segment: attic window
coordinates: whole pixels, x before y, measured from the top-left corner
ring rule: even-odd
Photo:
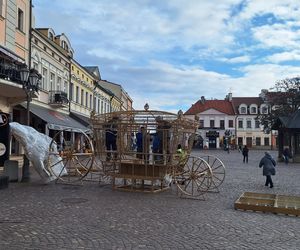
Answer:
[[[256,114],[257,112],[257,111],[256,107],[251,107],[251,112],[252,114]]]
[[[246,107],[241,107],[240,112],[241,110],[241,114],[246,114]]]
[[[54,37],[54,36],[50,31],[49,33],[49,39],[53,41]]]

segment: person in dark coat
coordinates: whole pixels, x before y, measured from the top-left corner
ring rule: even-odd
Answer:
[[[286,147],[283,152],[283,157],[286,164],[290,163],[289,162],[289,159],[291,156],[290,152],[288,147]]]
[[[266,181],[265,186],[268,186],[270,183],[270,188],[273,188],[273,184],[272,180],[271,175],[275,175],[276,171],[275,169],[276,163],[275,161],[269,153],[270,152],[265,152],[265,155],[261,160],[259,164],[260,169],[262,166],[263,168],[263,176],[266,176]]]
[[[245,145],[242,151],[243,157],[243,163],[246,163],[244,162],[248,163],[248,154],[249,150],[247,146],[248,145]]]

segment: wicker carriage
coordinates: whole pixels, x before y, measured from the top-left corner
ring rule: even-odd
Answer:
[[[208,162],[213,158],[191,156],[191,152],[194,141],[197,125],[197,121],[191,120],[184,117],[181,111],[176,114],[145,109],[146,110],[122,111],[91,116],[91,122],[93,129],[92,137],[84,134],[79,148],[74,150],[74,146],[64,151],[62,155],[67,173],[58,176],[60,180],[69,182],[85,179],[95,173],[110,180],[113,188],[121,190],[147,192],[158,192],[168,188],[171,184],[175,184],[182,195],[196,198],[211,189],[216,189],[224,179],[225,173],[224,165],[214,156],[213,166],[217,163],[218,172],[221,168],[221,175],[214,175],[212,168]],[[50,171],[54,166],[49,166]]]

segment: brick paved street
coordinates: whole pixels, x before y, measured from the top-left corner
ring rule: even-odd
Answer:
[[[0,190],[0,249],[273,249],[300,249],[300,218],[290,216],[256,212],[237,211],[233,208],[235,200],[240,196],[242,192],[248,191],[294,195],[300,195],[300,164],[291,164],[287,166],[280,162],[277,167],[277,175],[273,178],[274,184],[273,190],[264,186],[265,177],[262,176],[262,169],[257,168],[259,160],[263,155],[263,151],[249,151],[249,164],[242,164],[242,155],[235,150],[228,154],[223,151],[205,151],[221,158],[227,168],[225,181],[220,189],[220,193],[209,193],[204,201],[177,198],[175,190],[171,190],[157,194],[132,193],[117,191],[112,191],[110,186],[100,185],[96,183],[86,183],[80,187],[75,187],[55,184],[47,185],[42,185],[37,178],[33,178],[32,182],[27,184],[19,183],[11,183],[8,189]],[[195,151],[194,154],[205,153],[202,151]],[[68,198],[81,198],[76,200]]]

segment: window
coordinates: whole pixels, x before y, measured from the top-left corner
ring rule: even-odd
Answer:
[[[0,0],[0,16],[3,16],[3,0]]]
[[[233,120],[229,120],[228,123],[229,123],[228,126],[229,128],[233,128]]]
[[[266,137],[264,139],[264,144],[265,146],[269,146],[270,144],[269,139],[270,138]]]
[[[20,9],[18,9],[18,26],[17,28],[21,31],[23,32],[24,26],[23,28],[24,24],[24,12]]]
[[[224,129],[225,127],[225,121],[224,120],[220,120],[220,128]]]
[[[261,138],[260,137],[256,137],[256,146],[261,146]]]
[[[263,114],[267,114],[268,113],[268,109],[265,105],[263,108],[262,106],[262,112]]]
[[[86,95],[85,106],[88,107],[88,92],[86,92]]]
[[[45,90],[47,90],[47,86],[48,72],[46,68],[43,68],[42,71],[42,84],[41,88]]]
[[[243,120],[238,120],[238,128],[243,128]]]
[[[255,128],[260,128],[260,124],[259,120],[256,119],[255,122]]]
[[[101,100],[101,114],[103,114],[103,100]]]
[[[55,86],[55,81],[54,83],[55,75],[54,73],[50,73],[50,91],[53,91]]]
[[[67,81],[64,81],[64,85],[63,90],[65,93],[68,93],[68,85]]]
[[[210,120],[210,128],[214,128],[215,126],[215,122],[214,124],[215,121],[214,120]]]
[[[47,47],[45,46],[43,47],[44,51],[47,51]]]
[[[99,114],[100,110],[100,100],[98,98],[98,106],[97,111]]]
[[[57,77],[57,89],[56,90],[60,91],[61,89],[61,78],[59,77]]]
[[[90,103],[90,109],[92,109],[92,101],[93,99],[91,93],[90,96],[90,101],[89,99]]]
[[[252,127],[251,120],[247,120],[247,128],[251,128]]]
[[[84,91],[82,88],[81,93],[81,105],[84,105]]]
[[[79,88],[80,87],[76,86],[76,103],[79,103]]]
[[[53,33],[49,32],[49,39],[53,41],[54,40],[54,36]]]
[[[204,128],[204,120],[200,120],[199,123],[199,128]]]
[[[246,107],[241,107],[241,108],[240,111],[241,109],[241,114],[246,114]]]
[[[252,114],[256,114],[257,112],[257,111],[256,107],[251,107],[251,112]]]
[[[69,95],[70,100],[74,100],[73,97],[74,89],[74,85],[71,81],[70,86],[70,97]]]
[[[33,68],[38,71],[38,63],[37,62],[33,62]]]

